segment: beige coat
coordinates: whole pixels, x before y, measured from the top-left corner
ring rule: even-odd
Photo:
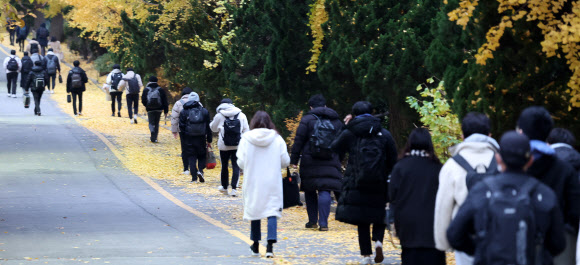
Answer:
[[[459,208],[464,202],[467,196],[468,192],[466,185],[466,179],[467,171],[452,159],[449,159],[443,166],[439,175],[439,185],[436,198],[434,222],[434,236],[436,248],[442,251],[452,250],[447,238],[446,233],[451,221],[456,214]],[[452,155],[461,154],[473,168],[481,164],[487,167],[490,163],[495,153],[499,148],[497,142],[491,138],[480,134],[478,134],[468,138],[463,142],[452,149]]]
[[[171,132],[176,133],[180,132],[179,127],[179,118],[180,114],[183,109],[183,104],[187,102],[189,97],[189,94],[185,94],[187,95],[182,96],[182,98],[176,102],[173,106],[171,114]]]
[[[48,46],[53,49],[54,54],[58,57],[60,61],[62,61],[64,57],[61,47],[61,45],[60,41],[55,41],[57,42],[48,42]]]
[[[29,55],[33,55],[30,52],[31,44],[35,43],[38,44],[39,49],[40,49],[40,45],[38,41],[33,40],[29,40],[27,45],[25,49],[26,52],[29,52]]]

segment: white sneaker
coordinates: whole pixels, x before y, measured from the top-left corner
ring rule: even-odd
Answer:
[[[372,261],[371,257],[363,257],[362,262],[361,260],[361,264],[373,264]]]
[[[236,197],[237,195],[237,191],[236,189],[232,189],[228,194],[229,196]]]
[[[80,112],[77,114],[80,116],[82,116],[82,113]]]
[[[16,98],[18,97],[14,94],[12,94],[12,98]]]
[[[191,174],[190,173],[190,171],[188,170],[184,170],[186,171],[182,172],[182,174],[187,175]]]
[[[221,193],[227,194],[228,190],[226,189],[224,189],[224,187],[220,185],[218,188],[218,191],[223,192]]]
[[[134,124],[134,120],[132,118],[130,123],[133,124]]]
[[[9,93],[8,92],[7,97],[11,97],[11,94]]]

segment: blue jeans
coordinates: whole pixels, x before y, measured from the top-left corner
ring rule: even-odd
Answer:
[[[277,240],[277,218],[274,216],[270,216],[268,218],[267,231],[268,229],[267,235],[267,239],[268,241],[273,240],[275,243]],[[261,239],[261,220],[255,220],[251,221],[251,226],[250,239],[253,241],[260,241]]]
[[[313,224],[319,223],[319,226],[324,227],[328,227],[328,219],[330,211],[331,202],[331,198],[330,191],[318,191],[318,193],[315,191],[304,192],[305,198],[307,211],[309,222]]]

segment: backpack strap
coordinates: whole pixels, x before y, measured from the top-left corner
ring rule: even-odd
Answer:
[[[492,157],[492,159],[488,167],[487,168],[486,173],[492,173],[496,171],[497,171],[497,169],[498,165],[494,154]]]
[[[467,161],[464,157],[459,154],[456,155],[451,158],[454,160],[463,168],[469,173],[476,173],[475,169],[472,168],[472,167]]]
[[[522,196],[523,195],[527,196],[528,195],[533,191],[538,183],[538,181],[532,177],[529,177],[526,181],[521,187],[518,192],[518,196]]]

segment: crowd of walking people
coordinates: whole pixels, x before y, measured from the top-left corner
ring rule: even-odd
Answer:
[[[412,130],[402,151],[398,152],[396,143],[388,130],[383,127],[381,118],[374,116],[372,103],[360,101],[353,104],[351,113],[342,119],[337,112],[327,106],[323,95],[313,95],[308,102],[309,111],[300,121],[292,147],[288,148],[269,115],[263,111],[256,112],[251,119],[228,98],[223,98],[212,117],[201,102],[200,95],[187,86],[171,109],[171,133],[180,141],[183,173],[191,176],[191,181],[203,183],[207,157],[215,132],[222,166],[220,184],[216,191],[234,197],[239,195],[240,170],[244,173],[242,184],[243,218],[251,223],[251,254],[258,257],[261,238],[260,220],[267,219],[266,257],[274,257],[273,247],[277,240],[277,221],[282,217],[283,203],[282,169],[290,167],[299,169],[300,187],[305,196],[307,221],[304,228],[330,232],[329,219],[333,194],[337,202],[335,220],[357,226],[362,264],[380,263],[384,260],[383,243],[385,232],[394,222],[394,230],[400,239],[402,264],[446,264],[445,251],[454,251],[457,265],[476,264],[575,264],[580,251],[577,244],[580,213],[580,155],[573,147],[577,142],[571,132],[563,128],[554,128],[554,121],[546,109],[539,106],[527,107],[521,114],[515,125],[517,130],[505,132],[497,142],[491,135],[491,122],[484,113],[470,112],[461,120],[462,142],[449,150],[451,158],[444,162],[437,157],[429,131],[423,127]],[[142,77],[129,67],[124,74],[116,63],[107,78],[104,88],[111,98],[111,116],[122,117],[122,96],[126,96],[128,116],[131,123],[138,123],[139,100],[147,111],[151,143],[158,143],[160,117],[169,115],[169,93],[159,85],[157,76],[150,76],[144,86]],[[46,54],[40,54],[48,44],[43,33],[36,42],[30,42],[21,60],[14,49],[4,63],[8,80],[8,97],[15,97],[18,72],[26,95],[31,90],[35,103],[35,114],[40,116],[40,99],[45,89],[54,93],[56,74],[60,75],[60,59],[51,47]],[[71,94],[74,115],[82,115],[82,98],[89,78],[76,60],[66,79],[67,92]]]

